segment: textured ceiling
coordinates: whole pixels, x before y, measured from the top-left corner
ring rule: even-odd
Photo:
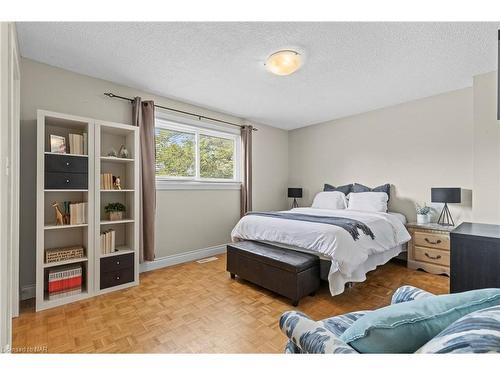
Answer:
[[[497,70],[497,33],[500,23],[223,23],[50,23],[17,23],[21,56],[73,71],[235,115],[249,120],[287,129],[291,129],[363,112],[472,85],[472,75]],[[273,76],[263,68],[264,59],[274,51],[285,48],[298,50],[305,56],[305,63],[298,72],[290,76]]]

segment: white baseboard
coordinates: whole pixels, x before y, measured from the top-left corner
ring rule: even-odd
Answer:
[[[22,286],[21,289],[20,300],[25,300],[33,298],[35,298],[36,294],[36,284],[32,284],[30,285]]]
[[[140,272],[145,272],[174,265],[193,261],[201,259],[212,256],[217,254],[221,254],[226,252],[226,244],[207,248],[190,251],[179,254],[164,257],[140,264]]]

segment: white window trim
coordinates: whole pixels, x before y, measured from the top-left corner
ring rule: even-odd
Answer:
[[[241,182],[212,182],[186,181],[172,180],[158,179],[157,177],[156,184],[156,189],[159,190],[241,190]]]
[[[241,136],[239,130],[215,125],[204,122],[159,112],[156,116],[155,123],[155,127],[195,134],[195,168],[196,174],[194,177],[164,176],[156,176],[156,190],[241,190]],[[233,179],[213,179],[200,177],[199,172],[199,165],[200,165],[198,144],[200,135],[205,135],[229,139],[234,141],[234,152],[235,158]]]

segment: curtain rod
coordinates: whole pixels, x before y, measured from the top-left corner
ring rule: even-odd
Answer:
[[[236,126],[240,128],[243,128],[243,126],[239,124],[234,123],[218,119],[197,114],[185,111],[180,110],[159,105],[155,104],[155,107],[179,113],[196,117],[200,120],[204,119],[217,122],[222,123],[233,126]],[[116,95],[110,92],[106,93],[103,94],[111,98],[116,98],[133,102],[134,99]],[[258,129],[253,127],[252,131],[257,131]]]

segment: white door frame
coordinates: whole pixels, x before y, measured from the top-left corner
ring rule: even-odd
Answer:
[[[10,245],[12,253],[11,259],[12,275],[12,317],[16,317],[19,315],[20,291],[19,284],[20,280],[19,265],[19,230],[20,216],[19,212],[20,202],[20,72],[19,51],[15,24],[11,22],[10,27],[10,88],[11,102],[9,123],[10,121],[11,144],[10,157],[11,161],[10,188],[10,203],[11,221],[12,225],[11,230],[11,238]]]
[[[18,208],[19,200],[19,81],[19,60],[15,24],[2,22],[0,26],[0,352],[10,351],[12,340],[12,315],[18,313],[19,290],[18,254],[19,232]]]

